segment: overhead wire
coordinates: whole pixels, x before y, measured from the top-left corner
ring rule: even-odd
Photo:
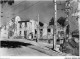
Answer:
[[[27,10],[40,2],[40,1],[37,2],[24,9],[18,12],[18,13],[22,13],[23,11]]]

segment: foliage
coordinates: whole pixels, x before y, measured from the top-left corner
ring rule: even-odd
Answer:
[[[65,24],[66,20],[66,18],[62,17],[61,17],[56,21],[63,27],[67,24]]]
[[[41,22],[39,22],[39,25],[41,26],[45,25]]]
[[[52,17],[49,23],[49,25],[54,25],[54,18]]]

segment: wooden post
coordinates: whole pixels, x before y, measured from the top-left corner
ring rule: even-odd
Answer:
[[[39,13],[38,15],[38,24],[37,33],[37,37],[36,42],[40,41],[39,40]]]
[[[57,33],[57,5],[56,0],[54,0],[55,6],[54,4],[55,10],[55,15],[54,26],[54,34],[53,45],[53,50],[56,50],[56,45]]]

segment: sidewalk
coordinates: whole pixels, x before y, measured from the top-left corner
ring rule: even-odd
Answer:
[[[31,46],[28,48],[34,49],[41,52],[51,56],[70,56],[72,55],[60,52],[54,51],[48,48],[48,47],[52,47],[52,44],[45,43],[32,41],[31,40],[23,39],[6,39],[8,41],[17,41],[27,43],[29,43],[35,46]],[[5,41],[5,39],[3,40]]]

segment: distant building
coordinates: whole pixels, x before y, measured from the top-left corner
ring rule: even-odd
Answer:
[[[43,39],[47,39],[47,26],[49,26],[45,23],[44,22],[43,31],[43,36],[42,34],[43,38]]]
[[[70,34],[72,34],[72,38],[73,37],[79,38],[79,30],[77,29],[75,30]]]
[[[53,39],[54,33],[53,28],[54,30],[54,26],[52,25],[51,25],[47,27],[48,39]]]
[[[49,26],[45,23],[39,22],[39,23],[38,25],[38,21],[33,20],[33,19],[25,21],[24,20],[23,22],[19,16],[16,16],[15,19],[11,19],[6,25],[6,30],[5,30],[8,36],[7,35],[8,38],[13,37],[18,37],[19,36],[23,38],[30,39],[40,38],[45,39],[49,39],[53,38],[53,26]],[[3,35],[2,31],[3,33],[4,31],[4,27],[1,29],[2,33],[1,31],[1,35]],[[39,32],[38,30],[39,28]],[[38,36],[38,34],[39,34],[39,35]]]
[[[1,33],[0,34],[2,35],[0,35],[2,39],[3,38],[8,38],[8,32],[6,28],[6,24],[4,27],[3,25],[1,29]]]
[[[17,35],[19,36],[23,36],[21,37],[27,38],[28,33],[30,32],[28,28],[29,28],[30,24],[30,22],[28,21],[19,21],[18,24],[19,25],[17,29]]]
[[[40,32],[41,35],[41,38],[46,39],[52,39],[53,37],[53,26],[48,26],[45,22],[43,27],[40,27],[41,34]]]
[[[65,37],[66,33],[66,27],[61,27],[63,26],[59,25],[57,27],[58,38],[64,39],[63,38]]]
[[[13,35],[17,36],[19,34],[18,30],[19,32],[19,23],[17,22],[21,21],[21,18],[18,16],[16,16],[15,19],[15,32],[14,30],[15,34]]]
[[[23,36],[21,37],[29,39],[30,35],[33,39],[36,33],[35,34],[35,29],[37,32],[37,22],[33,20],[28,20],[26,21],[18,21],[17,24],[17,31],[16,29],[17,33],[17,36]]]

